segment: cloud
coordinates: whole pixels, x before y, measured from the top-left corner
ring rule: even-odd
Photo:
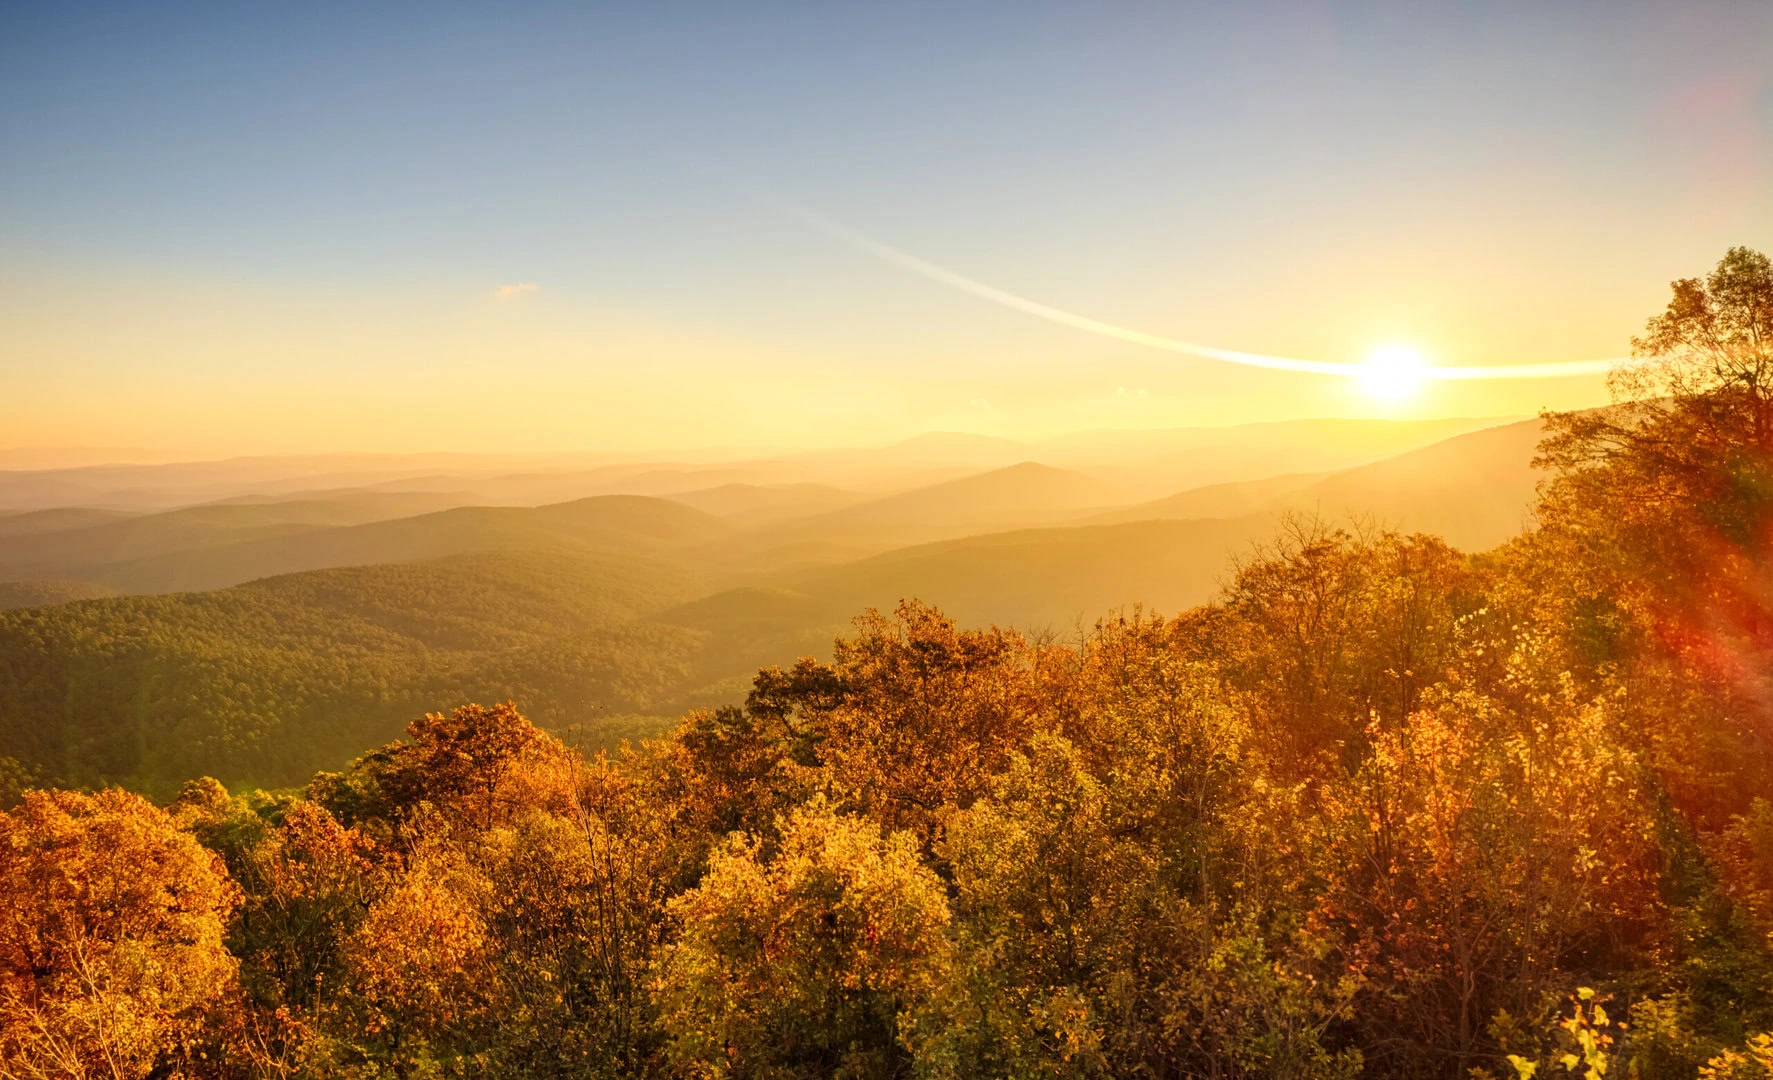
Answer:
[[[538,290],[538,284],[533,282],[524,282],[500,285],[495,291],[495,299],[505,300],[532,294]]]

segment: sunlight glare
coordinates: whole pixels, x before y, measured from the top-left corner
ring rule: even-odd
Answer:
[[[1378,347],[1369,354],[1357,376],[1365,392],[1370,396],[1386,402],[1401,402],[1414,396],[1429,375],[1429,366],[1419,352],[1408,346],[1392,344]]]

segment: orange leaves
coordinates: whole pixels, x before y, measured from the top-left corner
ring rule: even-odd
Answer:
[[[1043,706],[1037,675],[1042,652],[1011,631],[961,629],[935,609],[912,602],[900,605],[891,621],[873,611],[857,619],[858,636],[838,643],[832,670],[841,692],[807,700],[807,718],[818,738],[815,751],[841,792],[891,829],[910,828],[927,844],[946,806],[966,806],[988,789],[991,776],[1039,725]]]
[[[1580,964],[1628,965],[1648,959],[1661,920],[1650,805],[1635,788],[1636,762],[1618,744],[1603,708],[1551,698],[1530,699],[1526,712],[1471,691],[1436,694],[1399,729],[1374,731],[1372,756],[1353,777],[1324,789],[1333,875],[1318,900],[1316,918],[1344,934],[1344,951],[1379,991],[1360,1007],[1361,1023],[1397,1047],[1451,1047],[1472,1055],[1485,1042],[1487,1022],[1499,1009],[1523,1016]]]
[[[239,898],[216,858],[179,830],[169,816],[137,796],[109,789],[92,796],[71,792],[29,792],[16,810],[0,814],[0,1056],[18,1076],[84,1075],[89,1068],[123,1076],[145,1076],[156,1057],[232,980],[236,964],[221,943],[227,916]]]
[[[1416,708],[1423,691],[1445,675],[1455,656],[1454,630],[1460,616],[1477,606],[1480,577],[1461,555],[1436,538],[1382,532],[1353,534],[1306,518],[1285,521],[1274,542],[1240,565],[1222,600],[1223,615],[1202,622],[1201,658],[1217,669],[1260,723],[1259,733],[1274,766],[1294,779],[1322,774],[1358,756],[1369,718],[1376,714],[1394,725]]]
[[[400,1024],[428,1031],[446,1028],[460,1017],[463,1007],[482,997],[480,965],[485,958],[488,942],[486,928],[473,903],[442,873],[423,867],[376,901],[347,944],[347,951],[364,996],[372,1005],[377,1024]]]
[[[920,863],[913,838],[903,832],[886,838],[868,821],[838,815],[820,800],[782,822],[780,845],[771,858],[757,839],[736,838],[716,855],[700,886],[671,902],[682,932],[662,961],[656,988],[675,1059],[692,1073],[824,1077],[837,1068],[858,1076],[892,1076],[906,1056],[897,1034],[901,1014],[928,998],[945,961],[948,908],[940,881]]]
[[[316,795],[352,820],[378,818],[389,824],[434,814],[472,829],[485,829],[539,805],[564,813],[572,802],[565,748],[555,739],[532,726],[510,702],[493,706],[465,705],[448,714],[428,714],[408,726],[409,742],[396,742],[362,758],[350,772],[342,776],[323,774],[315,780]]]

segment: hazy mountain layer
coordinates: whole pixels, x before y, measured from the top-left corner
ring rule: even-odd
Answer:
[[[1327,476],[1296,475],[1192,489],[1166,498],[1119,509],[1088,519],[1093,523],[1237,516],[1259,511],[1272,514],[1293,510],[1334,518],[1361,517],[1390,528],[1434,533],[1467,550],[1483,550],[1502,542],[1524,527],[1541,474],[1530,466],[1543,426],[1532,420],[1465,434],[1384,460]]]
[[[162,592],[223,587],[268,576],[328,567],[413,562],[472,552],[568,549],[627,553],[655,552],[709,542],[729,528],[720,519],[674,502],[637,496],[606,496],[544,507],[462,507],[428,514],[333,528],[299,522],[237,524],[287,505],[210,507],[134,519],[63,534],[38,535],[0,542],[0,577],[88,580],[129,592]]]
[[[1198,489],[1114,512],[1130,522],[987,531],[988,522],[1091,519],[1113,486],[1091,474],[1028,463],[778,521],[772,515],[859,497],[824,486],[727,485],[685,493],[681,500],[611,495],[540,507],[467,507],[348,526],[323,522],[396,504],[393,496],[218,505],[0,538],[0,552],[27,552],[47,578],[85,567],[87,582],[0,586],[0,599],[50,605],[114,586],[134,590],[198,588],[269,576],[268,580],[214,592],[94,599],[0,614],[0,751],[47,776],[159,786],[198,772],[255,784],[289,782],[387,736],[416,711],[459,700],[514,697],[548,726],[593,725],[604,739],[649,730],[636,720],[740,700],[755,668],[822,653],[857,611],[915,598],[938,604],[965,624],[999,623],[1067,637],[1115,608],[1137,604],[1172,613],[1209,599],[1232,558],[1272,534],[1277,514],[1301,506],[1334,518],[1351,513],[1485,547],[1518,529],[1531,488],[1536,421],[1477,432],[1326,477],[1292,476]],[[884,551],[888,537],[978,533]]]
[[[116,590],[90,582],[34,581],[0,582],[0,611],[18,608],[41,607],[65,603],[76,600],[101,598],[116,595]]]
[[[656,455],[610,454],[348,454],[239,458],[220,461],[23,468],[37,457],[19,452],[11,469],[0,468],[0,511],[70,507],[154,511],[237,498],[305,499],[305,493],[361,490],[472,494],[474,502],[533,506],[604,494],[671,494],[737,483],[763,486],[812,483],[885,495],[1027,461],[1084,471],[1129,489],[1128,502],[1196,486],[1351,467],[1497,423],[1491,418],[1426,421],[1312,420],[1216,427],[1086,432],[1026,443],[975,435],[933,433],[881,448]]]
[[[809,483],[770,485],[730,483],[713,487],[668,493],[670,499],[723,518],[738,526],[758,526],[837,510],[867,500],[867,495],[826,485]]]

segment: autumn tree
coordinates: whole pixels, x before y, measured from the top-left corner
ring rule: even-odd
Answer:
[[[486,884],[480,910],[487,934],[488,962],[483,973],[501,1016],[494,1048],[501,1076],[642,1076],[655,1068],[662,1038],[649,982],[666,925],[665,902],[684,882],[684,865],[702,845],[673,836],[668,808],[650,801],[651,790],[603,755],[590,762],[573,762],[574,806],[564,815],[539,810],[480,836],[469,852]]]
[[[402,824],[430,814],[472,830],[486,828],[543,802],[562,810],[570,801],[570,794],[561,784],[565,749],[558,740],[531,725],[511,702],[490,706],[469,703],[448,713],[429,713],[408,725],[406,738],[364,755],[345,774],[320,774],[309,786],[313,797],[345,823],[375,822],[378,829],[392,835]]]
[[[1195,655],[1219,670],[1258,723],[1256,734],[1274,760],[1299,778],[1357,762],[1373,714],[1395,726],[1416,707],[1422,692],[1446,673],[1456,620],[1477,607],[1481,584],[1462,556],[1437,538],[1335,528],[1313,517],[1284,519],[1275,538],[1238,564],[1235,575],[1216,604],[1192,616]]]
[[[222,944],[226,923],[238,897],[218,858],[177,828],[170,816],[138,796],[113,789],[89,795],[66,791],[28,791],[19,807],[0,814],[0,1078],[147,1077],[163,1059],[175,1061],[208,1007],[222,995],[234,978],[236,963]]]
[[[491,943],[482,910],[486,882],[452,850],[426,851],[404,875],[374,901],[343,946],[351,991],[340,1010],[353,1044],[342,1055],[346,1064],[378,1064],[399,1077],[438,1069],[457,1070],[476,1061],[487,1049],[480,1040],[497,1027],[488,1013],[494,987],[488,976]]]
[[[1321,1077],[1350,1075],[1359,1055],[1336,1051],[1327,1036],[1354,987],[1320,965],[1323,948],[1298,916],[1298,887],[1311,863],[1294,793],[1264,786],[1258,764],[1246,757],[1247,728],[1212,693],[1211,679],[1178,656],[1116,638],[1162,639],[1152,624],[1107,628],[1097,661],[1114,671],[1102,679],[1121,688],[1093,705],[1103,713],[1088,726],[1104,740],[1086,751],[1059,734],[1040,734],[1001,771],[990,795],[951,820],[944,849],[955,873],[956,950],[952,978],[920,1022],[921,1064],[933,1075],[1083,1076],[1158,1075]]]
[[[664,955],[656,986],[671,1057],[686,1075],[715,1077],[889,1077],[902,1074],[910,1058],[902,1033],[903,1020],[928,1000],[945,964],[948,907],[940,880],[919,861],[917,842],[907,831],[885,836],[873,822],[838,813],[819,799],[784,820],[778,844],[738,834],[716,856],[702,884],[674,899],[669,907],[681,930]]]
[[[1670,788],[1689,813],[1715,824],[1773,784],[1773,607],[1765,583],[1773,563],[1773,265],[1763,253],[1732,248],[1707,277],[1674,281],[1670,303],[1633,342],[1634,361],[1611,376],[1615,404],[1599,410],[1548,415],[1541,462],[1554,473],[1541,504],[1546,558],[1561,561],[1585,607],[1614,611],[1655,648],[1633,656],[1623,672],[1645,697],[1640,719]]]
[[[1470,690],[1438,691],[1400,729],[1374,732],[1372,756],[1353,776],[1326,785],[1325,840],[1329,873],[1312,918],[1345,936],[1339,952],[1368,987],[1355,1004],[1353,1024],[1380,1067],[1402,1075],[1458,1077],[1498,1059],[1491,1026],[1498,1015],[1532,1016],[1568,984],[1574,973],[1647,969],[1666,940],[1657,882],[1654,816],[1635,759],[1614,737],[1606,707],[1547,694],[1522,711]]]

